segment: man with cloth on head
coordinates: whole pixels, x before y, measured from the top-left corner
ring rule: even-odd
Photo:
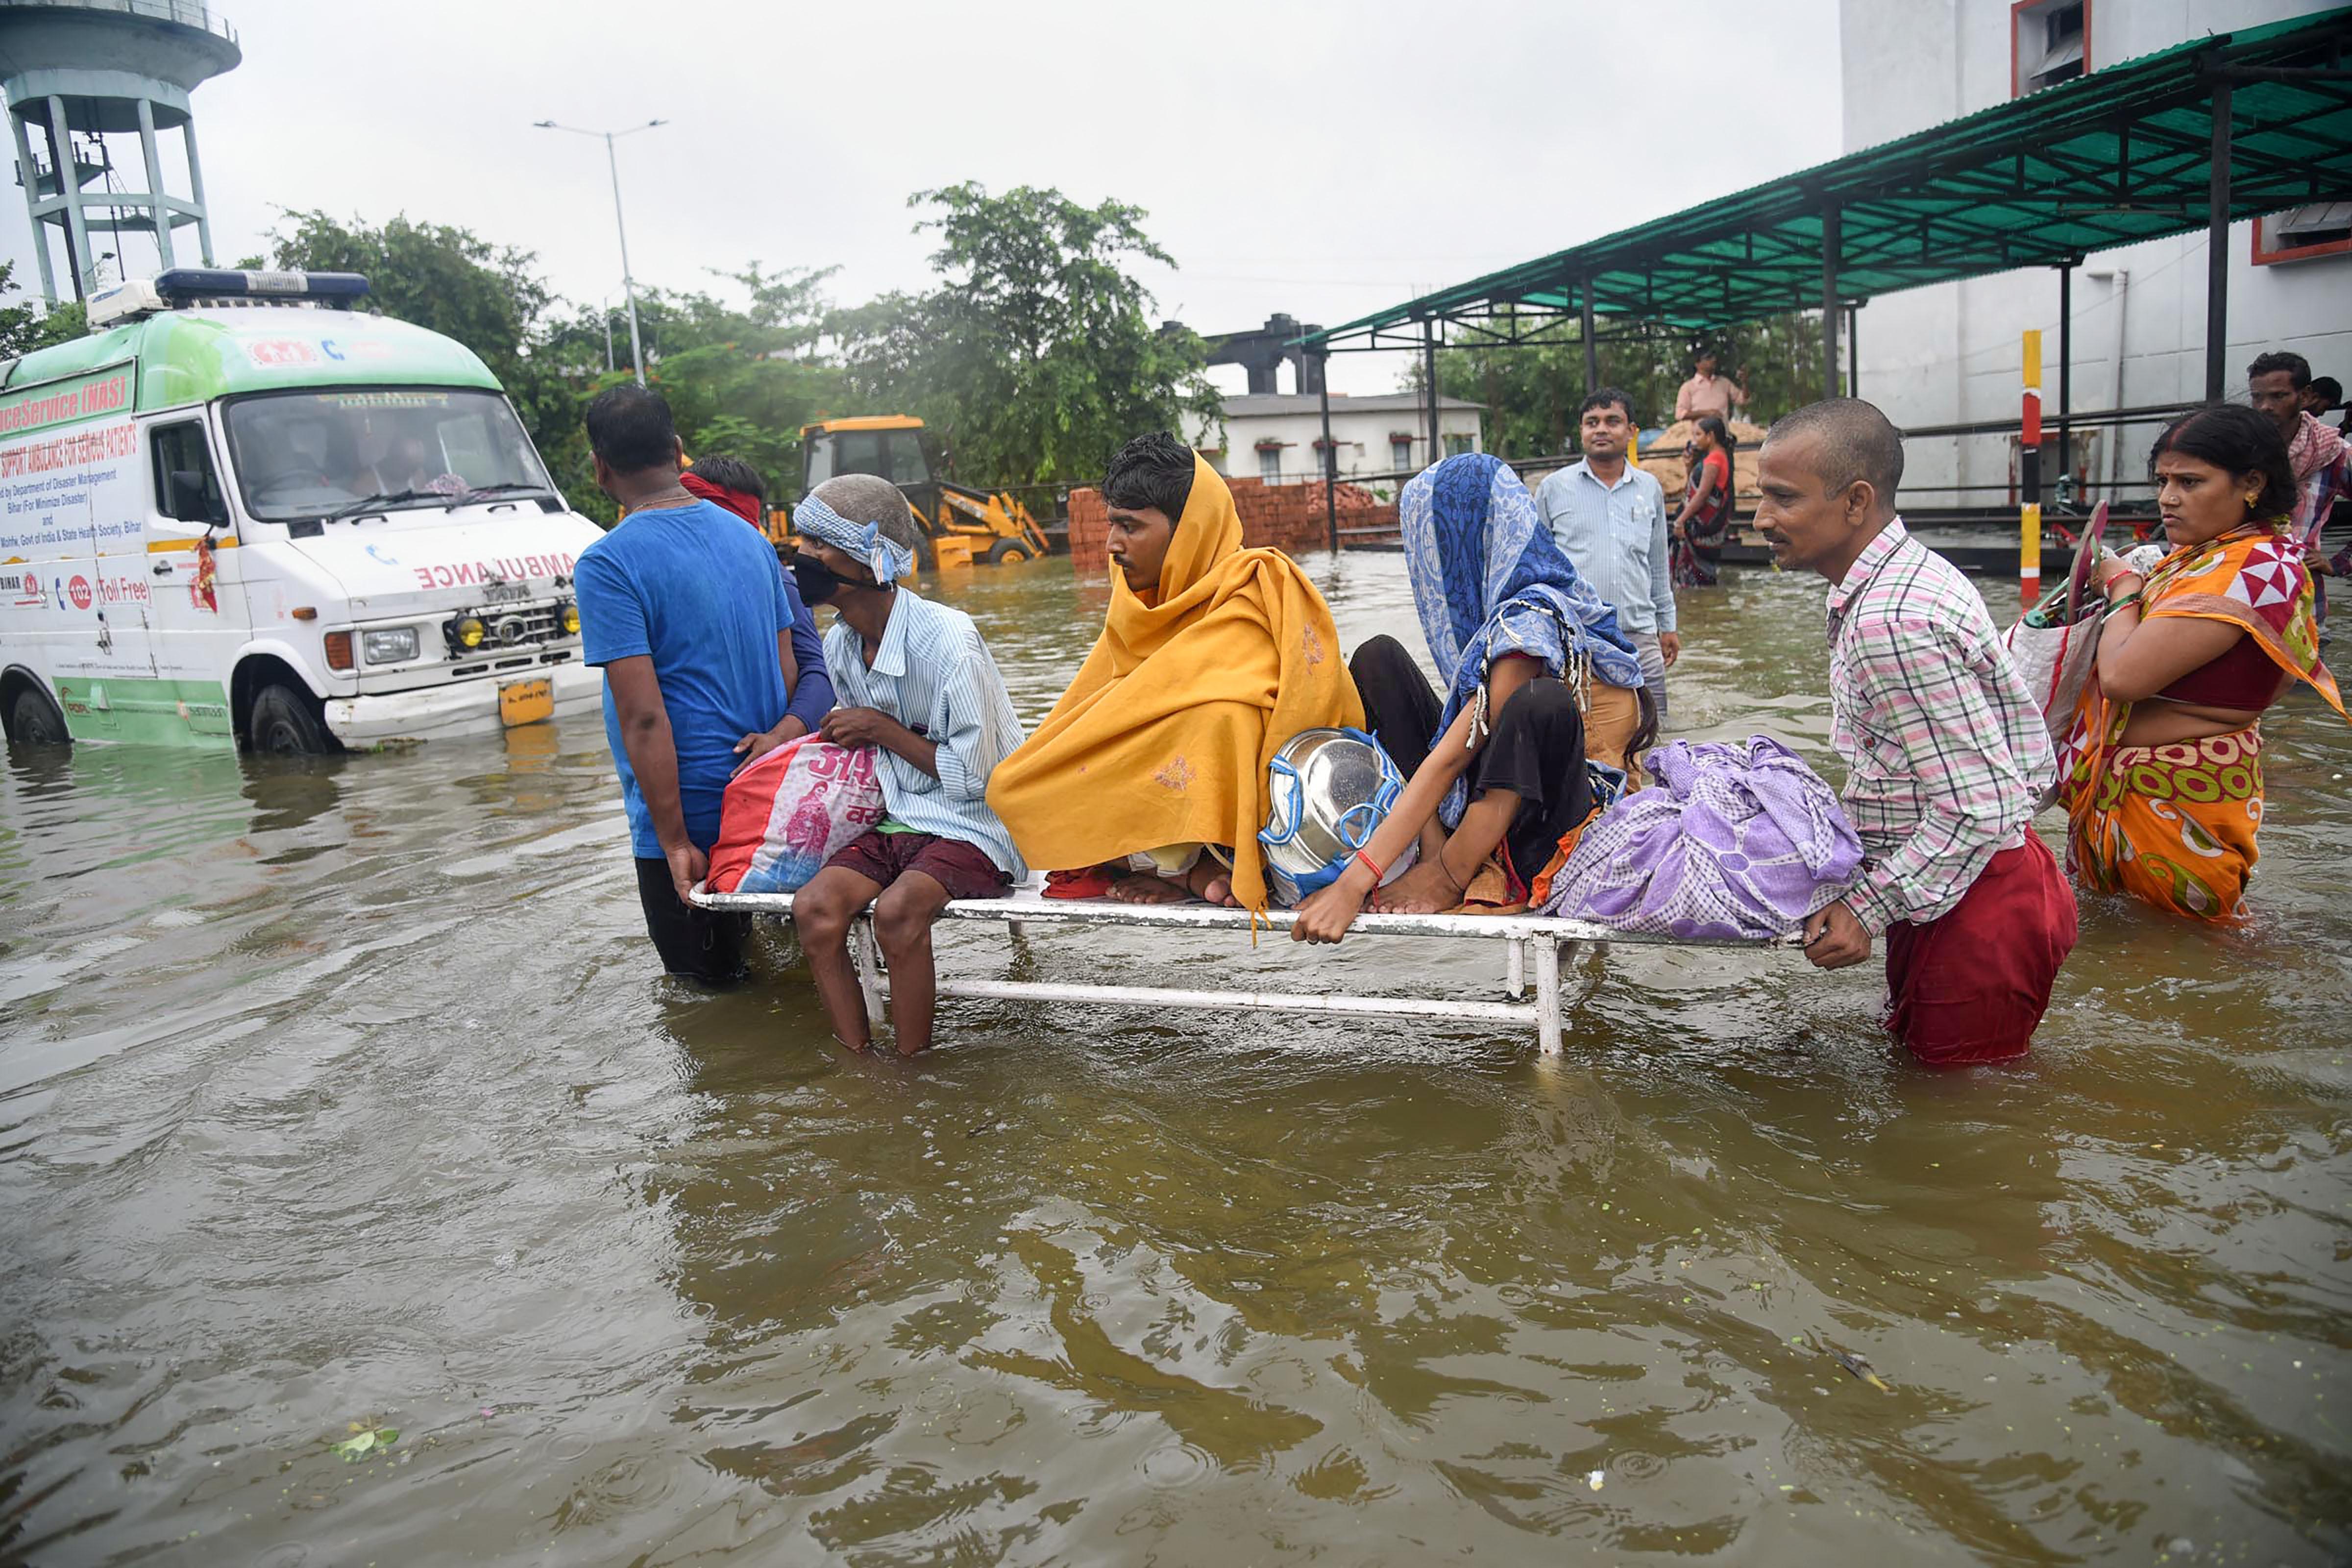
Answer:
[[[1105,627],[1075,679],[1034,736],[998,768],[988,798],[1030,863],[1053,871],[1096,871],[1129,901],[1165,902],[1193,896],[1263,912],[1268,902],[1256,835],[1265,823],[1267,769],[1276,752],[1303,730],[1364,726],[1364,710],[1346,668],[1330,610],[1297,564],[1274,548],[1243,548],[1240,521],[1225,481],[1194,452],[1162,432],[1132,439],[1112,459],[1101,490],[1108,513],[1108,552],[1115,567]],[[1210,849],[1231,854],[1228,875]]]
[[[873,905],[875,935],[888,963],[897,1050],[911,1056],[930,1044],[936,992],[930,927],[950,900],[994,897],[1026,872],[1008,834],[985,803],[991,774],[1022,740],[1022,728],[992,657],[970,616],[898,585],[914,568],[913,552],[882,531],[904,526],[908,506],[898,488],[873,475],[844,475],[820,485],[795,507],[793,574],[805,603],[834,605],[839,617],[824,637],[824,658],[839,705],[824,718],[819,733],[836,746],[875,748],[886,819],[840,850],[795,896],[793,916],[828,1019],[843,1046],[862,1053],[870,1044],[871,1020],[846,948],[847,930],[858,912]]]
[[[2039,795],[2057,771],[2042,717],[1996,632],[1979,594],[1955,566],[1909,536],[1895,507],[1904,460],[1900,434],[1873,405],[1839,397],[1810,405],[1775,422],[1760,451],[1758,523],[1780,566],[1812,569],[1827,580],[1832,746],[1848,768],[1842,803],[1865,852],[1862,873],[1841,899],[1805,921],[1805,951],[1814,966],[1833,969],[1864,962],[1880,936],[1886,940],[1887,1029],[1926,1065],[1958,1066],[2021,1058],[2049,1004],[2055,976],[2078,935],[2074,895],[2032,824]]]

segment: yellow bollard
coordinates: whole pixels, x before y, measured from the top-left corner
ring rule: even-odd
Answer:
[[[2021,489],[2020,584],[2023,605],[2030,609],[2040,600],[2042,523],[2041,510],[2041,406],[2042,359],[2040,330],[2027,330],[2022,336],[2022,395],[2020,474]]]

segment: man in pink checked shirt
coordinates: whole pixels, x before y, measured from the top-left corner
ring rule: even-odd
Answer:
[[[2328,615],[2332,577],[2340,579],[2352,573],[2352,549],[2340,550],[2331,558],[2322,548],[2323,534],[2336,502],[2352,492],[2352,446],[2340,432],[2326,426],[2306,406],[2313,380],[2308,362],[2299,353],[2276,350],[2261,354],[2248,365],[2250,402],[2273,422],[2288,449],[2289,468],[2297,485],[2289,531],[2304,551],[2317,595],[2316,612],[2324,627]]]
[[[1958,569],[1909,536],[1894,506],[1904,461],[1900,435],[1874,405],[1843,397],[1813,404],[1777,421],[1760,451],[1759,524],[1780,565],[1810,568],[1828,579],[1833,746],[1848,768],[1843,805],[1866,851],[1862,873],[1843,897],[1805,922],[1806,955],[1819,968],[1863,963],[1879,935],[1887,941],[1888,1028],[1923,1064],[1958,1066],[2021,1058],[2047,1008],[2056,973],[2077,938],[2075,899],[2054,858],[2032,828],[2037,798],[2055,767],[2042,718],[1996,634],[1981,598]]]

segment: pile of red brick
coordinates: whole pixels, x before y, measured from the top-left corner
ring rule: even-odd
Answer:
[[[1295,554],[1326,548],[1328,541],[1324,485],[1320,482],[1271,485],[1255,478],[1228,480],[1242,524],[1244,547],[1272,546]],[[1398,510],[1394,502],[1381,502],[1363,487],[1341,481],[1335,489],[1333,502],[1344,543],[1368,542],[1395,536]],[[1074,563],[1080,572],[1107,570],[1107,512],[1099,490],[1072,489],[1068,504],[1068,543]]]

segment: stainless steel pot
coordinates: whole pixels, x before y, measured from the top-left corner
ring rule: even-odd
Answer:
[[[1393,803],[1402,780],[1376,742],[1357,731],[1316,728],[1297,734],[1278,751],[1269,769],[1267,821],[1259,839],[1269,866],[1297,879],[1335,868],[1369,840]]]

